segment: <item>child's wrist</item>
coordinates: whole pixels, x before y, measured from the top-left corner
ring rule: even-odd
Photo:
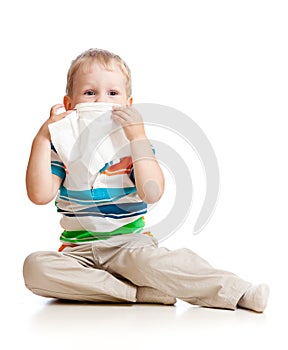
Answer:
[[[144,134],[136,135],[132,137],[131,136],[129,140],[130,142],[130,143],[143,140],[147,140],[149,143],[149,141],[145,133]]]
[[[155,160],[154,154],[151,147],[151,143],[147,137],[145,138],[141,138],[135,139],[132,141],[130,141],[130,146],[132,158],[133,162],[138,160],[145,159],[151,159]]]

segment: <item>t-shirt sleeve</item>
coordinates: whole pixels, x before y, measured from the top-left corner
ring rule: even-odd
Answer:
[[[51,170],[52,174],[56,175],[62,179],[64,181],[66,174],[65,167],[63,163],[59,157],[55,148],[51,142]]]

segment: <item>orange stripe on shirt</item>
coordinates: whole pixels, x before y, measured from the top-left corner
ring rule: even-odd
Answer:
[[[117,175],[126,174],[130,174],[131,171],[128,169],[120,170],[112,172],[111,173],[108,169],[103,172],[101,173],[106,175],[109,176]]]
[[[109,167],[104,171],[101,173],[109,176],[110,176],[122,174],[130,174],[133,163],[132,162],[132,158],[130,157],[123,157],[120,162],[116,164],[114,164]]]

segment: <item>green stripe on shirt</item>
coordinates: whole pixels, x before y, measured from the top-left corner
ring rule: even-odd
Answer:
[[[99,240],[103,240],[111,238],[112,236],[119,235],[134,233],[141,232],[145,225],[144,218],[140,216],[140,218],[115,230],[110,232],[97,232],[81,230],[77,231],[69,231],[65,230],[61,235],[60,240],[64,242],[75,243],[82,243]]]

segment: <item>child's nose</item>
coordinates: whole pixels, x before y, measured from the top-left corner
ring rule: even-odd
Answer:
[[[96,96],[95,97],[95,102],[109,102],[108,99],[108,95],[105,93],[101,94],[100,94]]]

